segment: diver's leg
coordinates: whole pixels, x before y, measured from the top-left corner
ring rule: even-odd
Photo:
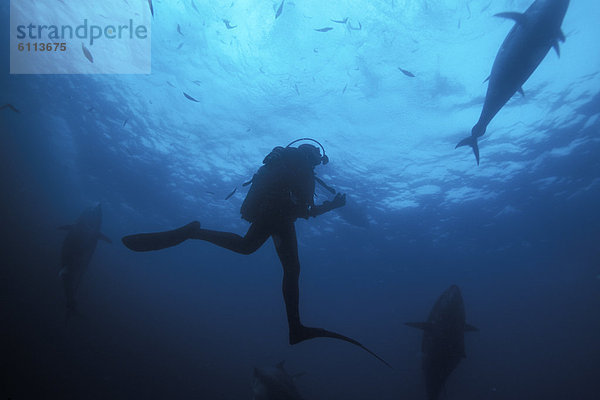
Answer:
[[[302,326],[299,315],[299,280],[300,266],[298,254],[297,240],[294,222],[286,222],[275,227],[272,235],[276,250],[282,264],[284,271],[282,289],[287,313],[289,332],[289,343],[293,345],[306,340],[320,337],[324,337],[342,340],[360,347],[390,367],[388,363],[376,354],[354,339],[344,335],[321,328]]]
[[[216,231],[204,229],[198,229],[190,235],[190,239],[197,239],[207,241],[216,245],[241,254],[250,254],[254,252],[263,245],[270,235],[270,230],[265,224],[257,223],[253,223],[244,237],[233,233]]]
[[[302,340],[301,336],[302,326],[299,315],[299,282],[300,266],[298,254],[297,240],[294,222],[289,222],[281,225],[274,231],[273,240],[277,253],[283,268],[283,277],[282,288],[289,328],[289,338],[290,344],[295,344]]]

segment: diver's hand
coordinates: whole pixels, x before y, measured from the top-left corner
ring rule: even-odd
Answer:
[[[333,200],[330,203],[330,208],[331,210],[344,206],[346,203],[346,194],[337,193]]]
[[[338,192],[332,201],[325,201],[320,205],[316,205],[311,207],[308,214],[309,216],[316,217],[334,209],[344,206],[346,203],[346,195]]]

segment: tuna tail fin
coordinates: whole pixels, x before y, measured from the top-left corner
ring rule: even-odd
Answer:
[[[348,342],[357,346],[361,348],[370,354],[383,363],[391,369],[394,369],[391,365],[382,358],[356,340],[341,334],[320,328],[306,327],[302,326],[297,329],[299,330],[293,339],[290,337],[290,344],[294,344],[298,343],[302,341],[320,337],[324,337],[336,339]]]
[[[470,146],[473,150],[475,157],[476,157],[477,165],[479,165],[479,161],[480,161],[478,144],[476,136],[470,136],[462,140],[456,145],[455,149],[464,146]]]

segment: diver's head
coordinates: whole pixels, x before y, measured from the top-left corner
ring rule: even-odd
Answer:
[[[319,165],[322,161],[322,156],[321,156],[319,148],[310,144],[301,144],[298,148],[303,154],[305,158],[310,165],[315,166]]]
[[[286,148],[290,147],[293,144],[300,141],[311,141],[318,144],[323,151],[322,157],[319,148],[313,145],[305,144],[298,146],[298,149],[302,151],[305,155],[306,159],[314,166],[321,164],[326,165],[329,161],[329,157],[325,154],[325,150],[321,143],[314,139],[310,138],[301,138],[293,141],[286,146]]]

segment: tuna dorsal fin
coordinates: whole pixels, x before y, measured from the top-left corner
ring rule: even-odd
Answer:
[[[565,42],[566,38],[562,30],[560,29],[559,28],[558,35],[558,40],[562,42]]]
[[[552,44],[552,46],[556,52],[559,58],[560,58],[560,49],[558,39],[555,39]]]
[[[517,23],[522,25],[525,24],[526,18],[524,14],[516,12],[502,12],[494,15],[497,17],[505,18],[513,20]]]
[[[284,368],[285,360],[283,360],[277,364],[276,367],[281,370],[284,371],[286,370]]]
[[[405,325],[426,331],[432,330],[433,328],[433,324],[429,322],[406,322]]]
[[[525,94],[522,87],[519,87],[518,91],[524,98],[525,96]]]
[[[111,244],[112,244],[112,240],[108,237],[102,233],[99,233],[98,239],[101,240],[102,240]]]
[[[73,225],[69,225],[71,224],[67,225],[60,226],[56,229],[61,230],[70,231],[73,227]]]
[[[478,331],[480,330],[472,325],[466,323],[465,326],[464,331],[467,332],[473,332]]]
[[[489,75],[483,82],[483,83],[487,83],[485,82],[489,81],[490,77]]]

